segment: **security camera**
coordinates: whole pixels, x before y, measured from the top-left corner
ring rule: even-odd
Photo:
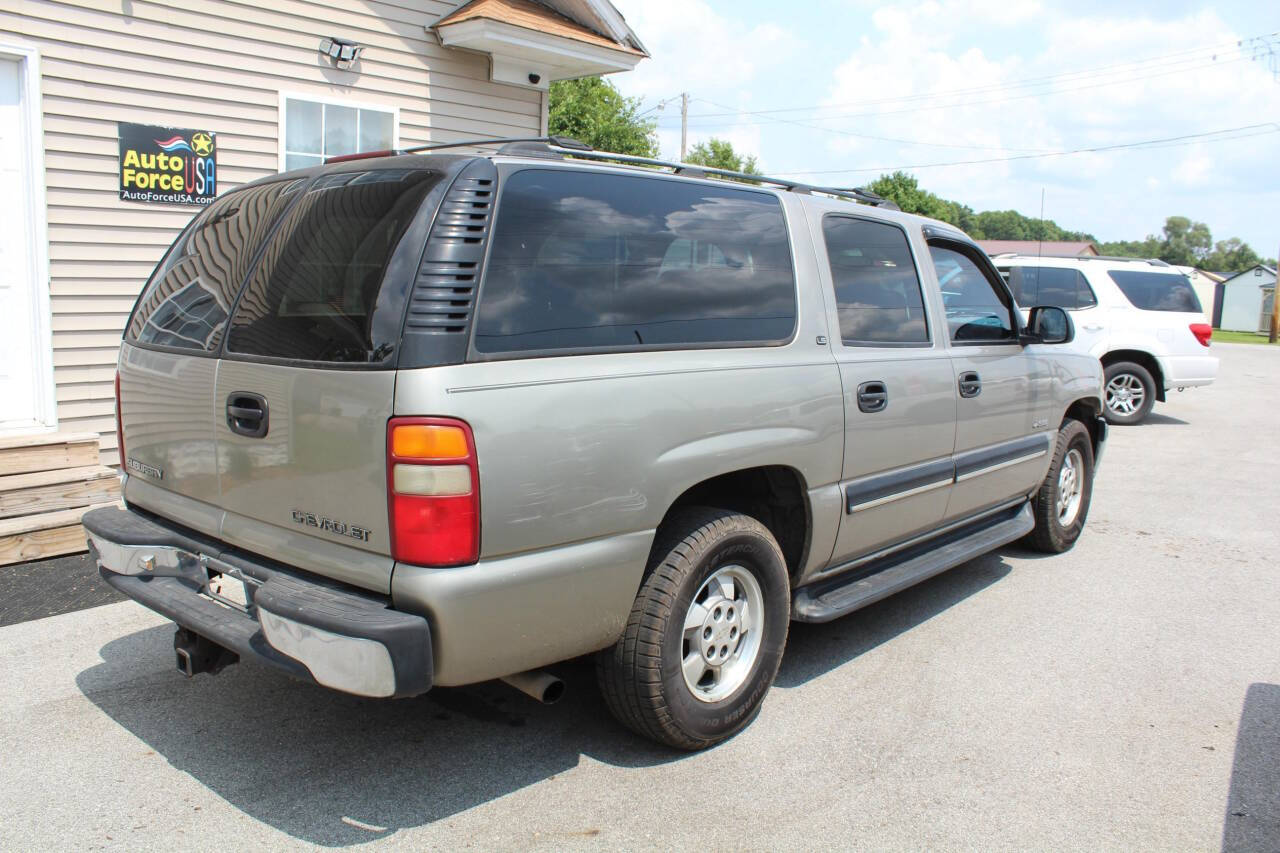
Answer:
[[[528,76],[529,84],[536,85],[540,83],[541,77],[538,73],[529,73]]]

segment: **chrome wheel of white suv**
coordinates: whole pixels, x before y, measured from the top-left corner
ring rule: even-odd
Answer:
[[[1120,425],[1134,425],[1145,419],[1155,403],[1155,381],[1148,369],[1135,362],[1120,361],[1108,365],[1105,370],[1105,390],[1104,394],[1105,416],[1109,423]]]

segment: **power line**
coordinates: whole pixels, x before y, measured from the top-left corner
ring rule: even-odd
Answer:
[[[830,170],[769,170],[776,175],[802,175],[847,174],[869,172],[890,172],[894,171],[1006,162],[1064,156],[1086,153],[1095,153],[1129,149],[1177,147],[1202,142],[1221,142],[1276,133],[1280,133],[1280,124],[1274,123],[1257,124],[1200,133],[1118,144],[1087,147],[1053,152],[1025,154],[1008,157],[988,158],[959,161]],[[1213,140],[1207,137],[1221,137]]]
[[[904,96],[827,104],[758,110],[740,110],[718,105],[731,112],[693,114],[690,118],[707,118],[740,115],[770,115],[858,106],[904,103],[965,95],[979,95],[1000,91],[1047,85],[1054,81],[1077,82],[1091,78],[1150,71],[1156,68],[1196,63],[1192,68],[1178,69],[1177,73],[1207,67],[1215,63],[1225,47],[1228,55],[1240,53],[1240,58],[1252,58],[1260,52],[1270,52],[1274,38],[1280,35],[1278,31],[1227,43],[1195,48],[1133,61],[981,86],[937,91]],[[1144,75],[1136,78],[1125,78],[1116,82],[1128,82],[1148,78]],[[811,121],[843,116],[810,116]],[[1176,57],[1186,57],[1173,62],[1160,62]]]
[[[1047,149],[1027,148],[1015,148],[999,146],[970,145],[955,143],[943,143],[884,136],[815,125],[793,119],[775,118],[760,123],[783,123],[806,128],[858,138],[918,146],[978,150],[1026,152],[1047,151]],[[725,109],[731,109],[722,104],[701,98],[694,99]]]
[[[1213,61],[1192,67],[1121,80],[1109,81],[1088,85],[981,100],[977,100],[912,107],[900,109],[813,117],[808,121],[827,121],[851,118],[876,118],[893,115],[1004,103],[1012,101],[1083,91],[1158,78],[1211,66],[1223,66],[1251,60],[1243,56],[1236,59]],[[739,125],[768,124],[778,119],[762,118],[762,119],[734,122]],[[690,120],[709,117],[710,114],[690,115]],[[737,114],[752,114],[744,111]],[[717,126],[722,123],[704,125]]]

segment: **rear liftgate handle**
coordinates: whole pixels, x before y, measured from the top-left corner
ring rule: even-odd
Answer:
[[[883,381],[876,380],[862,383],[858,387],[858,408],[865,413],[876,413],[886,409],[888,401],[887,386]]]
[[[972,398],[978,396],[981,391],[981,382],[979,374],[973,371],[968,371],[960,374],[958,382],[960,396],[964,398]]]
[[[228,396],[226,406],[226,417],[228,426],[232,432],[251,438],[261,438],[266,436],[269,428],[269,414],[266,400],[262,395],[246,392],[234,392]]]

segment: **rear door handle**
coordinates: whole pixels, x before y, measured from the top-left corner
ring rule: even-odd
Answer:
[[[228,396],[226,404],[226,419],[229,428],[237,434],[253,438],[261,438],[266,436],[269,428],[269,413],[266,399],[261,395],[249,392],[234,392]]]
[[[979,374],[973,371],[967,371],[960,374],[958,382],[960,396],[964,398],[970,398],[977,397],[981,391],[981,382]]]
[[[1103,329],[1102,325],[1095,324],[1091,325],[1085,325],[1080,327],[1087,331],[1099,331]]]
[[[886,409],[888,400],[887,387],[883,381],[876,380],[862,383],[858,387],[858,405],[861,412],[868,413],[876,413]]]

